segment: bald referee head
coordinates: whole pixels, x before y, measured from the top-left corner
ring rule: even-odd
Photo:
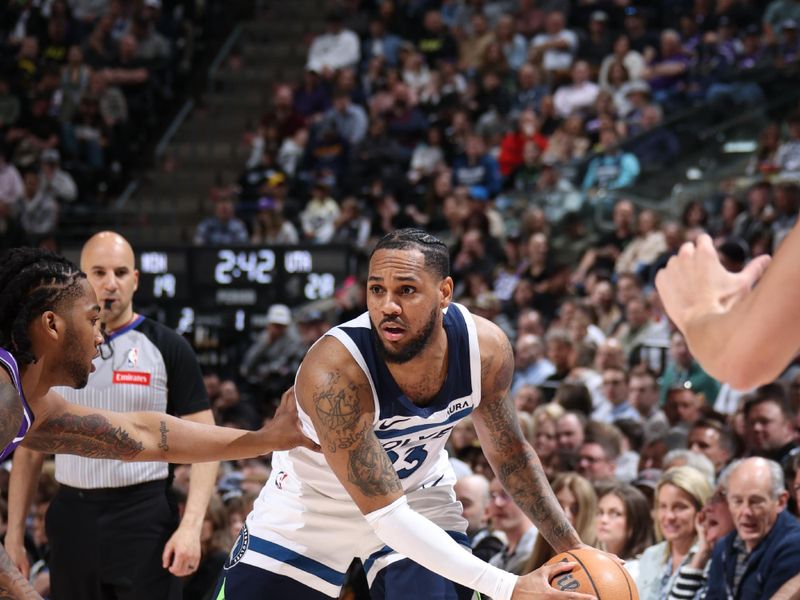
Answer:
[[[113,332],[129,323],[134,317],[132,302],[133,295],[138,286],[138,272],[135,267],[135,257],[132,247],[124,237],[113,231],[103,231],[92,236],[83,247],[80,259],[81,270],[85,272],[98,298],[102,311],[101,315],[107,331]]]

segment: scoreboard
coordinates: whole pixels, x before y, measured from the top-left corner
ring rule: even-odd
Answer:
[[[188,333],[196,322],[212,324],[218,327],[232,327],[238,331],[263,325],[264,316],[270,305],[280,303],[293,307],[330,298],[348,276],[357,274],[358,258],[347,245],[260,246],[205,247],[183,246],[136,247],[139,286],[134,296],[134,309]],[[78,263],[80,248],[66,248],[63,255]]]

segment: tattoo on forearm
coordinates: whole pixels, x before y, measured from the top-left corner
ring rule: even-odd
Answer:
[[[345,388],[339,384],[341,377],[339,371],[328,374],[328,380],[325,387],[315,392],[313,397],[316,414],[324,427],[324,435],[330,452],[334,453],[339,449],[348,449],[361,439],[356,430],[362,415],[361,407],[358,396],[359,390],[357,386],[349,382]]]
[[[23,418],[23,411],[20,397],[15,387],[6,383],[0,383],[0,450],[6,447],[18,434]]]
[[[507,393],[513,374],[513,351],[506,339],[499,365],[495,367],[492,355],[485,360],[482,371],[484,390],[482,404],[484,421],[492,442],[498,465],[498,475],[505,488],[519,506],[534,522],[550,544],[559,552],[573,546],[580,540],[558,504],[536,454],[524,439],[512,402]]]
[[[69,413],[63,413],[43,421],[26,439],[25,444],[32,449],[49,453],[66,453],[79,455],[91,458],[101,458],[131,460],[143,451],[144,445],[121,427],[114,427],[104,415],[94,414],[81,416]]]
[[[402,486],[388,456],[374,436],[368,436],[366,431],[360,443],[354,446],[350,451],[348,467],[348,480],[357,486],[365,496],[379,496],[398,491],[402,491]]]
[[[328,373],[326,384],[314,392],[313,398],[316,415],[322,425],[321,440],[330,454],[343,450],[348,451],[348,480],[359,488],[365,496],[378,496],[402,490],[401,486],[390,460],[378,441],[371,432],[372,427],[367,415],[363,412],[359,394],[372,392],[368,385],[342,384],[339,371]]]
[[[2,545],[0,545],[0,600],[42,600],[39,594],[35,592],[33,588],[17,569],[6,552]]]
[[[167,441],[167,434],[169,430],[167,427],[166,421],[160,421],[160,433],[161,435],[159,445],[158,443],[158,448],[165,452],[169,452],[169,447]]]

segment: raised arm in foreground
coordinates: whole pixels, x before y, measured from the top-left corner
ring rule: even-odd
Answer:
[[[721,264],[710,236],[700,235],[696,244],[686,243],[657,275],[656,285],[663,304],[670,318],[683,333],[694,356],[710,375],[739,389],[749,389],[774,380],[782,371],[800,348],[800,232],[798,224],[785,239],[771,264],[768,257],[762,256],[752,260],[741,273],[729,273]],[[754,287],[763,273],[763,279]]]

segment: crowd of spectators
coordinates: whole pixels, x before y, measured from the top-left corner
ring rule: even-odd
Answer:
[[[688,203],[679,218],[671,220],[626,198],[625,189],[646,173],[669,166],[684,150],[663,120],[686,106],[757,108],[765,96],[756,74],[796,64],[800,1],[774,0],[766,4],[741,0],[651,2],[542,0],[404,1],[346,2],[326,19],[327,29],[312,41],[301,83],[276,85],[270,108],[246,137],[251,151],[238,182],[213,189],[213,213],[196,228],[195,244],[350,243],[367,252],[375,239],[400,226],[420,226],[440,236],[451,248],[456,300],[504,329],[515,349],[516,368],[511,393],[524,432],[537,452],[558,499],[584,541],[622,556],[639,586],[641,598],[768,598],[800,569],[794,546],[800,541],[800,366],[792,364],[777,382],[755,390],[735,390],[705,373],[663,311],[653,284],[656,273],[685,241],[709,232],[727,269],[738,272],[752,257],[773,252],[796,221],[800,200],[800,112],[765,127],[757,150],[735,184],[723,182],[716,193]],[[364,310],[362,287],[355,277],[330,303],[293,312],[282,304],[269,307],[266,322],[235,371],[206,373],[206,385],[219,424],[256,428],[266,418],[310,345],[330,327]],[[449,445],[474,553],[520,574],[539,567],[554,553],[494,477],[468,419],[456,424]],[[269,471],[268,459],[226,465],[205,523],[202,567],[187,584],[186,598],[207,598],[222,561]],[[601,201],[608,207],[611,226],[598,230],[583,210]],[[31,516],[32,547],[44,558],[47,544]],[[353,576],[344,597],[362,598],[362,582]],[[175,490],[185,490],[187,469],[175,469]],[[0,163],[1,188],[9,162]]]
[[[54,247],[60,217],[77,205],[100,206],[123,186],[138,153],[151,141],[193,64],[196,52],[208,32],[203,29],[203,16],[214,12],[217,2],[200,3],[189,0],[135,0],[21,0],[0,4],[0,220],[3,232],[0,243],[4,249],[26,242]]]

